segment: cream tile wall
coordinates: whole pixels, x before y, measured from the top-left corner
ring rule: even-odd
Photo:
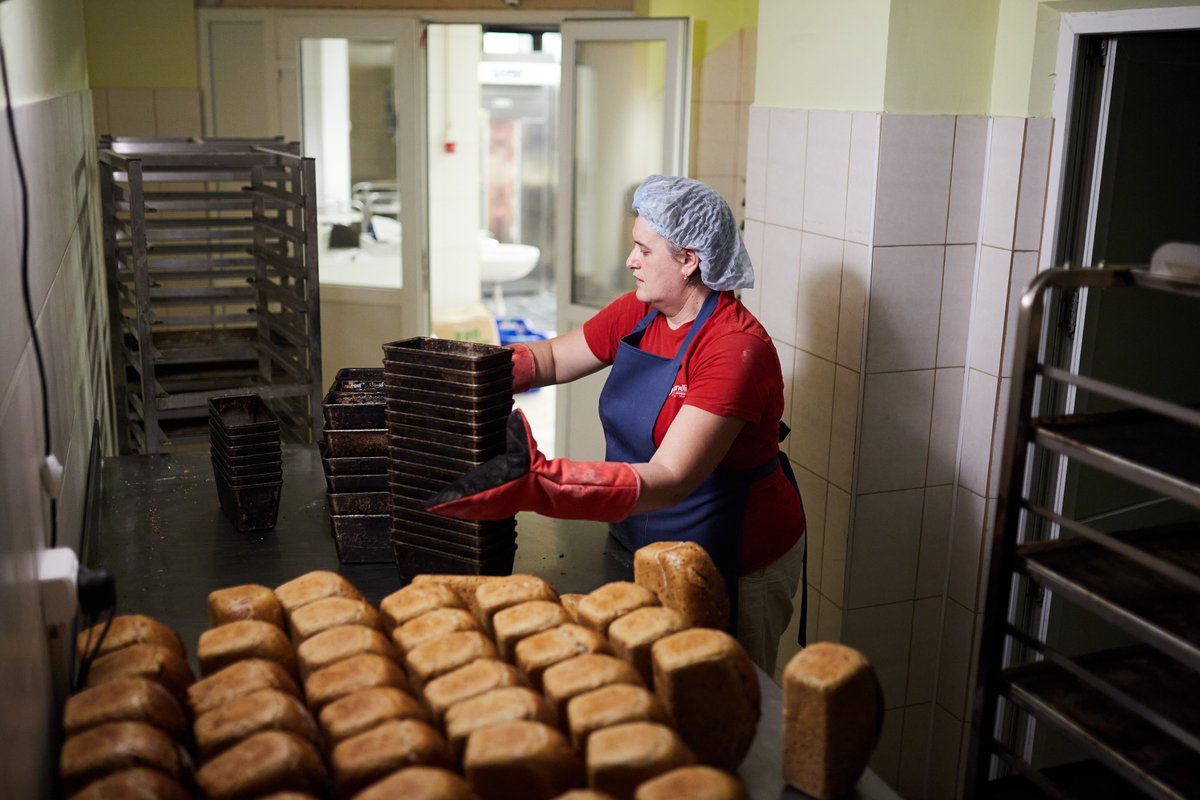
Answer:
[[[203,136],[200,93],[198,89],[117,89],[95,88],[91,91],[96,135],[161,137]]]
[[[860,648],[872,659],[884,687],[888,718],[871,766],[906,797],[953,797],[960,777],[969,693],[980,618],[980,581],[998,489],[996,476],[1012,356],[1008,349],[1019,292],[1036,270],[1050,141],[1050,121],[962,116],[922,116],[750,107],[747,135],[746,238],[760,281],[743,299],[775,337],[782,361],[791,360],[787,453],[795,464],[809,517],[809,639],[836,639]],[[794,631],[782,643],[779,667],[795,652]]]
[[[708,53],[703,61],[693,72],[690,162],[689,175],[710,185],[726,199],[739,222],[745,218],[747,160],[748,148],[749,110],[754,90],[756,53],[755,49],[756,33],[755,29],[743,29]]]

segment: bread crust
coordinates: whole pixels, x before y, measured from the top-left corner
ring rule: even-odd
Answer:
[[[518,604],[534,600],[558,602],[558,594],[549,583],[540,577],[524,574],[516,574],[494,578],[479,585],[468,603],[470,609],[480,623],[481,627],[491,636],[492,632],[492,618],[499,611]]]
[[[292,612],[289,622],[293,641],[298,645],[315,635],[331,628],[346,625],[360,625],[381,630],[381,622],[378,612],[368,603],[360,599],[344,597],[326,597],[306,604]]]
[[[362,600],[362,595],[346,578],[331,571],[319,570],[306,573],[280,585],[273,590],[283,610],[285,617],[290,619],[291,614],[297,609],[311,602],[327,597],[343,597]]]
[[[434,582],[418,584],[415,578],[413,583],[394,592],[383,599],[380,604],[380,610],[386,626],[389,631],[427,612],[440,608],[466,608],[466,602],[450,585]]]
[[[178,741],[185,739],[188,733],[188,725],[179,701],[161,684],[145,678],[117,678],[84,690],[68,698],[64,708],[64,734],[68,737],[81,731],[109,722],[124,721],[141,722],[152,725],[164,731]]]
[[[555,713],[556,719],[565,719],[567,702],[576,696],[612,684],[628,684],[642,686],[642,679],[631,664],[614,656],[596,653],[589,653],[570,658],[548,667],[542,674],[543,692]]]
[[[403,670],[391,659],[372,653],[364,653],[335,663],[311,674],[305,683],[305,694],[310,708],[317,714],[329,703],[365,688],[388,686],[407,691],[408,685]]]
[[[480,658],[430,681],[424,688],[424,699],[433,714],[439,719],[454,705],[493,689],[525,685],[524,676],[513,666],[494,658]]]
[[[497,654],[492,640],[478,630],[453,632],[414,648],[406,654],[405,660],[410,682],[419,691],[432,680],[480,658],[495,658]]]
[[[138,722],[110,722],[86,730],[69,737],[62,746],[59,763],[63,784],[68,792],[73,792],[110,773],[136,767],[154,769],[178,781],[191,767],[184,750],[165,732],[153,726]]]
[[[263,689],[242,696],[199,717],[194,724],[194,733],[197,750],[203,760],[210,759],[228,747],[257,733],[267,730],[283,730],[299,735],[315,745],[321,744],[315,721],[306,707],[296,696],[274,689]]]
[[[322,709],[319,716],[320,727],[327,741],[331,745],[368,730],[385,721],[392,719],[414,719],[424,722],[431,722],[432,718],[423,705],[411,693],[389,686],[362,689],[331,702]]]
[[[189,663],[173,649],[157,644],[133,644],[111,652],[95,660],[89,670],[86,685],[92,687],[116,678],[139,677],[157,681],[170,691],[175,697],[182,699],[186,697],[188,689],[195,680]]]
[[[634,665],[648,687],[653,685],[653,671],[651,657],[651,648],[658,639],[685,629],[686,621],[677,610],[663,606],[652,606],[637,609],[613,621],[608,630],[608,635],[614,654]]]
[[[291,790],[323,795],[327,780],[323,762],[316,748],[303,738],[289,732],[274,730],[255,734],[226,750],[202,766],[197,773],[197,783],[210,800],[246,800],[273,792]]]
[[[69,796],[69,800],[186,800],[189,796],[177,780],[155,769],[135,767],[107,774],[89,783],[83,788]]]
[[[460,758],[467,739],[474,731],[497,724],[520,720],[538,721],[547,724],[554,724],[554,714],[542,696],[527,687],[516,686],[491,690],[451,706],[445,713],[444,727],[452,752]]]
[[[238,661],[253,658],[267,659],[278,663],[294,676],[298,676],[295,648],[281,628],[271,623],[254,619],[242,619],[204,631],[200,636],[197,649],[197,656],[202,676],[208,676]]]
[[[364,653],[372,653],[395,659],[396,653],[391,641],[379,630],[363,625],[352,624],[331,627],[308,638],[295,649],[301,675],[305,678],[318,670],[350,657]]]
[[[427,723],[412,719],[393,719],[383,722],[369,730],[344,740],[335,746],[330,755],[330,760],[339,788],[348,795],[375,782],[400,769],[411,766],[425,766],[444,767],[450,765],[445,742],[441,735]]]
[[[233,664],[193,684],[187,691],[187,704],[194,716],[198,717],[243,695],[265,688],[277,689],[299,697],[301,693],[296,682],[286,670],[277,662],[261,659],[248,659]]]
[[[542,674],[548,667],[572,657],[588,653],[611,653],[607,639],[597,631],[572,623],[567,623],[522,639],[515,647],[516,664],[525,674],[534,688],[542,689]]]
[[[645,688],[636,685],[619,683],[605,686],[571,697],[566,706],[566,724],[574,748],[582,753],[586,748],[587,739],[594,731],[622,723],[638,721],[667,722],[667,716],[660,700]]]
[[[459,776],[445,769],[434,767],[413,766],[403,769],[375,783],[354,796],[353,800],[396,800],[400,798],[407,800],[479,800],[468,783]]]
[[[633,611],[640,608],[659,605],[658,597],[650,590],[633,582],[618,581],[605,584],[584,596],[579,602],[577,610],[578,622],[606,634],[612,622]]]
[[[663,724],[651,722],[630,722],[604,728],[593,733],[589,739],[586,760],[588,785],[624,800],[632,797],[638,785],[673,769],[694,763],[694,756],[675,731]]]
[[[705,627],[726,630],[729,623],[729,601],[723,577],[703,547],[693,542],[679,541],[663,541],[640,548],[634,553],[634,578],[636,583],[653,592],[664,606],[675,609],[683,616],[687,627]]]
[[[141,614],[115,615],[108,627],[107,633],[100,639],[105,627],[105,623],[99,623],[78,633],[76,637],[76,650],[82,656],[94,651],[97,658],[135,644],[157,645],[166,648],[185,661],[187,657],[186,648],[180,636],[170,627],[149,616]]]
[[[208,595],[207,602],[210,627],[214,627],[231,622],[244,619],[255,619],[270,623],[282,629],[284,625],[283,608],[273,590],[268,587],[256,584],[244,584],[215,590]]]
[[[574,786],[582,784],[581,765],[564,736],[556,729],[543,723],[523,720],[500,724],[477,730],[468,737],[463,759],[465,775],[477,793],[485,800],[547,800]]]
[[[691,800],[751,800],[747,790],[738,778],[727,772],[703,765],[691,765],[677,768],[641,784],[634,793],[634,800],[675,800],[682,797]]]
[[[478,622],[466,609],[442,607],[428,611],[403,623],[392,630],[392,640],[400,653],[406,653],[421,645],[453,632],[479,630]]]
[[[543,600],[533,600],[517,604],[498,611],[493,617],[493,633],[501,657],[505,660],[511,662],[515,659],[516,644],[524,638],[570,621],[566,612],[559,603]]]

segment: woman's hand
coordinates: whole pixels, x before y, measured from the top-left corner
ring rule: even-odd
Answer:
[[[684,405],[672,422],[661,444],[649,463],[634,464],[633,468],[642,480],[642,489],[633,513],[640,513],[674,506],[686,497],[714,472],[746,423],[738,418],[720,416],[693,406]]]

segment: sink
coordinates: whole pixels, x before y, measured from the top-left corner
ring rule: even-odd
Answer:
[[[534,269],[540,257],[540,249],[531,245],[508,243],[501,243],[490,237],[480,237],[480,276],[482,281],[492,283],[501,283],[515,280],[525,277]]]

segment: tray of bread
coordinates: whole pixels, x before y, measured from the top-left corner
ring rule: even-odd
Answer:
[[[246,798],[275,797],[380,800],[387,798],[574,800],[750,797],[737,773],[759,726],[761,695],[756,671],[743,647],[725,631],[729,609],[721,577],[705,551],[693,543],[663,542],[636,551],[634,581],[606,583],[588,594],[562,594],[538,575],[421,574],[374,606],[342,575],[326,571],[309,572],[274,588],[252,584],[218,588],[208,596],[209,626],[195,643],[194,662],[171,627],[147,615],[125,614],[78,634],[84,685],[66,701],[60,767],[62,795],[69,798]]]

